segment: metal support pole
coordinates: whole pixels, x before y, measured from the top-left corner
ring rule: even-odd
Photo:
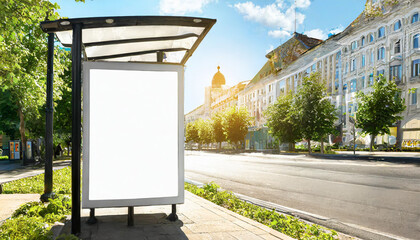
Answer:
[[[45,157],[45,163],[44,186],[44,194],[40,197],[43,202],[47,202],[49,198],[53,198],[54,194],[52,191],[53,185],[53,78],[54,72],[53,68],[54,56],[54,33],[48,33],[48,48],[47,71],[46,108],[46,124],[45,147],[46,152]]]
[[[179,219],[178,218],[178,217],[176,213],[176,204],[172,204],[172,210],[171,214],[167,217],[168,220],[173,222]]]
[[[127,225],[130,226],[134,226],[134,208],[135,207],[132,206],[128,207],[128,221]]]
[[[80,185],[80,180],[81,166],[80,162],[81,152],[81,63],[82,27],[80,23],[78,23],[73,25],[73,39],[71,53],[72,51],[72,165],[72,204],[71,227],[71,233],[77,235],[81,232],[81,226]]]
[[[95,208],[91,208],[90,211],[90,215],[88,221],[87,219],[87,224],[92,225],[92,224],[96,224],[97,222],[97,218],[95,216]]]

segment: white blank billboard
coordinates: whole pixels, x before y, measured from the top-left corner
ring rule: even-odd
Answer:
[[[84,62],[83,67],[83,172],[82,208],[89,208],[123,206],[135,206],[184,203],[183,190],[184,168],[183,163],[183,69],[180,65],[102,62]]]

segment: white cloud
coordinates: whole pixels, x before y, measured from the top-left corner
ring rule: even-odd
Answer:
[[[160,0],[159,6],[161,15],[162,14],[176,14],[183,15],[190,12],[195,12],[202,13],[202,11],[203,7],[210,3],[214,1],[215,0]]]
[[[272,45],[270,45],[269,49],[266,50],[266,54],[272,51],[273,49],[274,51],[274,46]]]
[[[334,34],[334,35],[339,33],[343,31],[344,29],[345,28],[341,25],[339,26],[338,27],[331,30],[330,31],[329,33]]]
[[[256,5],[252,2],[248,1],[248,2],[234,4],[234,8],[245,17],[244,18],[264,25],[268,27],[276,28],[280,30],[287,31],[294,31],[294,23],[295,15],[294,6],[291,6],[285,10],[283,5],[283,1],[279,1],[265,6],[260,6]],[[305,17],[302,13],[296,12],[296,24],[299,25],[303,23]],[[299,6],[306,6],[308,1],[310,4],[309,0],[298,0],[303,3]]]
[[[311,2],[310,0],[296,0],[296,7],[299,8],[308,8],[310,6]]]
[[[327,34],[326,33],[325,34],[323,30],[319,29],[312,29],[314,30],[306,31],[304,34],[310,37],[319,39],[324,40],[328,38]]]
[[[283,30],[272,30],[268,32],[268,35],[275,38],[280,38],[289,37],[292,35],[288,32]]]

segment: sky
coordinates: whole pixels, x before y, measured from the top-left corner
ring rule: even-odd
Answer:
[[[211,81],[219,65],[221,73],[225,76],[227,86],[232,86],[242,81],[251,80],[257,73],[266,61],[265,54],[277,47],[289,39],[295,28],[295,10],[296,12],[296,32],[303,33],[315,38],[326,39],[329,33],[338,33],[346,27],[363,11],[365,0],[245,0],[96,0],[88,0],[84,3],[77,2],[70,0],[55,0],[62,7],[58,11],[61,16],[70,18],[85,17],[116,16],[137,16],[150,15],[159,16],[164,15],[202,17],[216,19],[216,23],[187,62],[185,70],[185,91],[184,112],[187,113],[204,103],[204,88],[211,85]]]

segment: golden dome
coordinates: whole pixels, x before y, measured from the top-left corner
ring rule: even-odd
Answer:
[[[220,72],[220,66],[217,67],[218,71],[213,77],[212,82],[212,88],[221,88],[222,85],[225,85],[225,79],[224,75]]]

